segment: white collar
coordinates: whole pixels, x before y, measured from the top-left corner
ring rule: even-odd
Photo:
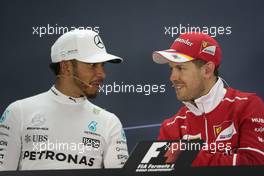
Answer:
[[[224,87],[224,85],[222,80],[219,76],[218,79],[218,80],[214,85],[209,92],[209,93],[194,100],[194,101],[197,106],[197,107],[192,104],[188,102],[183,102],[188,109],[193,113],[198,116],[198,115],[202,115],[204,113],[208,113],[215,109],[220,103],[224,97],[226,93],[227,90]]]
[[[62,102],[60,103],[69,104],[81,104],[85,102],[87,102],[87,98],[85,97],[76,98],[68,96],[64,94],[57,89],[56,89],[54,85],[53,85],[49,91],[48,91],[51,96],[56,100]]]

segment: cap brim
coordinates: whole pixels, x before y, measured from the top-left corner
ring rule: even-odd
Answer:
[[[78,58],[77,60],[87,63],[99,63],[106,62],[117,63],[115,64],[123,62],[123,59],[117,56],[107,53],[102,53],[104,54],[98,54],[91,56],[93,57],[85,58]]]
[[[168,50],[158,51],[153,52],[152,58],[153,56],[153,61],[159,64],[164,64],[169,62],[170,61],[179,63],[186,62],[194,60],[195,59],[189,56],[176,51],[177,50],[169,49]]]

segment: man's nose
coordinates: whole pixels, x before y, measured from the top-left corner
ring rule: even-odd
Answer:
[[[105,66],[101,65],[97,67],[96,72],[96,76],[100,78],[101,79],[105,79],[106,75],[105,72],[104,67]]]
[[[179,74],[177,70],[176,69],[172,69],[170,77],[170,81],[172,82],[180,80],[179,79]]]

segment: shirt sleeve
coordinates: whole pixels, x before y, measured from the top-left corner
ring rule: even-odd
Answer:
[[[170,136],[167,134],[166,129],[166,122],[164,121],[161,125],[158,138],[156,139],[159,140],[170,140]]]
[[[107,146],[104,155],[104,168],[122,168],[128,158],[128,153],[127,142],[125,134],[121,123],[119,119],[114,115],[113,118],[114,118],[110,123],[109,134]]]
[[[21,114],[18,101],[9,105],[2,115],[0,119],[0,171],[9,170],[17,170],[20,157],[21,147]]]
[[[197,159],[193,161],[193,166],[219,166],[224,165],[228,166],[245,165],[264,165],[264,104],[260,97],[254,96],[251,101],[248,105],[241,113],[242,118],[239,124],[239,146],[231,154],[227,154],[223,152],[217,152],[213,154],[203,150],[198,154]]]
[[[161,125],[158,138],[156,139],[159,140],[177,140],[181,139],[182,135],[182,133],[180,127],[180,126],[182,122],[179,122],[179,118],[178,120],[177,117],[179,114],[178,112],[177,114],[172,117],[172,118],[164,120],[162,124]]]

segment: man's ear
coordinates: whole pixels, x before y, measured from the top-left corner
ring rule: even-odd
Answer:
[[[204,65],[202,67],[202,71],[205,78],[212,78],[210,77],[214,76],[214,71],[216,68],[215,69],[215,64],[211,61],[208,62]]]
[[[62,61],[58,64],[60,64],[60,74],[65,75],[71,75],[72,73],[72,63],[69,61]]]

